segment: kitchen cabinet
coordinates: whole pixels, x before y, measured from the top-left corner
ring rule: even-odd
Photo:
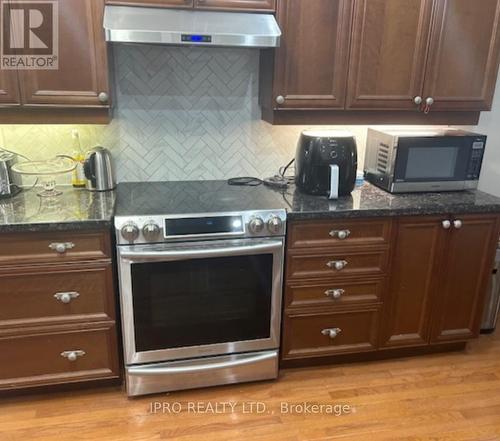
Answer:
[[[478,3],[467,0],[435,0],[435,10],[423,94],[424,99],[430,97],[434,101],[430,111],[451,110],[490,110],[496,85],[500,53],[500,0],[482,0]]]
[[[104,5],[104,0],[58,0],[59,31],[59,54],[58,58],[59,66],[58,70],[20,70],[19,74],[22,104],[27,107],[48,105],[53,106],[67,106],[86,107],[90,106],[109,107],[109,92],[106,47],[102,25]]]
[[[9,362],[0,365],[0,391],[63,384],[100,381],[117,382],[120,378],[120,373],[116,319],[116,296],[111,254],[111,233],[107,230],[83,231],[8,233],[1,236],[2,246],[0,253],[0,352],[8,354]]]
[[[17,72],[12,70],[5,70],[1,69],[0,72],[0,106],[16,106],[20,104],[19,87],[18,81]]]
[[[391,218],[291,221],[288,228],[282,354],[282,364],[290,367],[302,362],[311,363],[315,360],[345,355],[370,357],[398,355],[402,349],[417,354],[421,351],[440,350],[447,344],[463,344],[470,339],[478,336],[483,306],[500,228],[499,214],[444,214],[432,216],[406,216]],[[377,254],[385,256],[378,266],[359,257]],[[343,265],[329,265],[330,261],[342,261]]]
[[[492,260],[498,238],[498,217],[494,215],[445,215],[440,217],[401,219],[398,223],[390,290],[386,305],[387,323],[384,334],[383,346],[407,346],[450,341],[463,341],[477,336],[479,332],[480,320],[486,287],[491,270],[490,264]]]
[[[416,110],[420,109],[422,91],[424,79],[433,0],[357,0],[355,4],[349,71],[347,108],[370,109],[391,109]]]
[[[189,9],[192,8],[207,10],[213,10],[230,11],[271,12],[276,10],[276,0],[106,0],[106,4],[133,6],[149,6],[156,7],[179,8]]]
[[[305,2],[301,0],[285,0],[278,3],[277,18],[283,34],[281,47],[276,49],[272,95],[272,107],[279,109],[311,109],[315,108],[342,109],[345,103],[345,84],[347,77],[347,60],[349,44],[351,15],[351,0],[313,0]]]

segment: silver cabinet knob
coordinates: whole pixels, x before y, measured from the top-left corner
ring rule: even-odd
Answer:
[[[452,225],[450,220],[444,220],[443,222],[442,220],[442,224],[443,228],[447,230],[451,228],[451,224]]]
[[[336,300],[340,299],[345,293],[345,290],[343,289],[330,289],[325,291],[325,295],[329,297],[331,297]]]
[[[109,101],[109,97],[108,93],[104,92],[100,92],[98,96],[99,101],[102,103],[107,103]]]
[[[131,222],[126,224],[121,228],[121,234],[123,238],[129,242],[132,242],[138,238],[139,234],[139,229],[135,223]]]
[[[330,329],[325,329],[321,331],[322,334],[329,337],[330,339],[334,339],[338,337],[342,332],[342,329],[338,328],[328,328]]]
[[[277,104],[281,105],[285,103],[285,101],[286,101],[284,97],[280,95],[281,96],[277,96],[276,100]]]
[[[160,232],[160,227],[154,222],[149,222],[143,226],[142,232],[144,237],[147,241],[154,241],[159,236]]]
[[[337,238],[340,240],[344,240],[348,238],[351,234],[351,231],[347,229],[343,230],[334,230],[330,231],[329,235],[332,237]]]
[[[461,229],[463,226],[463,222],[460,220],[454,220],[453,225],[455,229]]]
[[[248,227],[250,232],[254,234],[258,234],[262,232],[264,228],[264,221],[262,218],[258,217],[253,217],[249,222]]]
[[[278,216],[273,215],[268,221],[267,223],[267,227],[270,233],[272,234],[276,234],[280,232],[282,227],[283,222],[282,221]]]
[[[71,242],[66,242],[62,243],[56,242],[58,243],[53,243],[49,244],[49,248],[54,251],[55,251],[60,254],[64,254],[66,251],[75,247],[75,244]]]
[[[432,97],[428,97],[427,99],[426,97],[426,105],[428,106],[432,106],[434,103],[434,99]]]
[[[420,96],[416,96],[413,101],[414,101],[415,105],[417,105],[417,106],[422,104],[423,100],[424,99]]]
[[[72,351],[65,351],[60,354],[62,357],[66,358],[70,361],[72,362],[76,361],[78,357],[82,357],[86,354],[85,351],[81,350],[74,350]]]
[[[71,303],[70,302],[74,299],[75,299],[81,295],[77,292],[72,291],[74,292],[62,292],[54,294],[54,297],[58,300],[65,304]]]
[[[348,264],[349,263],[345,260],[341,260],[337,261],[330,261],[326,264],[329,268],[334,269],[338,271],[343,270]]]

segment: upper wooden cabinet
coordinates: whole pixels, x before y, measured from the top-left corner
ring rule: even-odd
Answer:
[[[195,0],[195,8],[201,9],[222,10],[248,10],[258,12],[274,11],[276,8],[276,0]]]
[[[417,109],[414,99],[422,94],[432,9],[432,0],[360,0],[355,2],[355,8],[350,61],[347,107],[369,109],[375,108],[394,109]]]
[[[347,67],[346,60],[348,55],[351,14],[351,0],[310,0],[306,2],[302,0],[286,0],[279,2],[277,16],[283,35],[281,47],[276,50],[276,61],[272,96],[274,108],[343,108],[345,103],[345,85],[347,77]]]
[[[58,0],[59,20],[59,68],[55,70],[19,70],[21,97],[24,105],[37,105],[100,106],[109,106],[108,70],[107,63],[106,46],[102,24],[103,20],[104,0]]]
[[[435,0],[435,15],[431,37],[423,99],[431,96],[434,101],[431,110],[487,110],[491,108],[497,77],[500,54],[500,30],[499,26],[500,8],[500,0],[482,0],[478,2],[467,0]]]
[[[17,72],[12,70],[0,70],[0,106],[20,105],[19,86],[18,81]]]
[[[156,7],[179,8],[192,8],[212,10],[238,11],[243,10],[255,12],[267,12],[276,10],[276,0],[106,0],[106,4],[133,6],[147,6]]]

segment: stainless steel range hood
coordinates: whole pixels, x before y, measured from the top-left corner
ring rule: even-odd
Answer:
[[[275,47],[279,46],[281,31],[273,15],[265,14],[237,13],[165,9],[159,8],[115,6],[105,6],[104,25],[107,41],[121,43],[140,43],[174,45],[219,46],[242,47]]]

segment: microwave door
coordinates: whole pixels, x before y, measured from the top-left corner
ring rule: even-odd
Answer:
[[[394,173],[394,186],[400,191],[436,191],[459,190],[464,188],[467,177],[467,170],[470,154],[469,147],[466,139],[458,137],[431,137],[427,138],[400,138],[398,145],[397,156]]]

